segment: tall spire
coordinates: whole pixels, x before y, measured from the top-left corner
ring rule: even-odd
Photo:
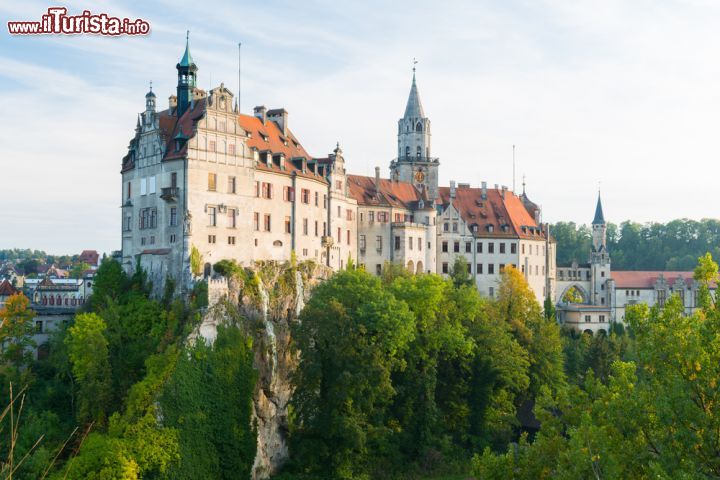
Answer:
[[[184,67],[190,67],[191,65],[195,65],[189,50],[189,30],[187,30],[186,37],[186,48],[183,56],[179,63],[179,66]]]
[[[605,221],[602,206],[600,192],[598,189],[598,197],[596,209],[594,218],[592,224],[594,225],[598,225],[605,224]]]
[[[415,65],[418,62],[413,58],[413,73],[412,84],[406,108],[404,118],[425,118],[424,111],[420,99],[416,83],[415,70],[416,70]]]

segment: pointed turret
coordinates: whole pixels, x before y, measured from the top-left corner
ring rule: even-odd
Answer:
[[[592,224],[595,225],[600,225],[605,223],[601,200],[600,192],[598,192],[598,198],[596,207],[595,214]]]
[[[403,117],[398,122],[398,151],[397,158],[391,162],[390,168],[391,178],[401,181],[412,183],[417,187],[423,186],[428,189],[428,196],[431,201],[437,198],[438,190],[437,184],[439,160],[431,157],[431,142],[430,119],[426,117],[420,98],[416,80],[415,67],[413,67],[412,84]]]
[[[421,103],[417,86],[416,81],[415,73],[415,69],[413,69],[413,73],[412,84],[405,111],[404,116],[405,119],[421,119],[425,117],[424,111]]]
[[[189,30],[186,37],[186,46],[184,54],[180,61],[176,66],[178,73],[177,98],[177,116],[181,117],[185,111],[189,109],[193,100],[193,91],[196,86],[196,73],[198,69],[192,58],[189,48]]]

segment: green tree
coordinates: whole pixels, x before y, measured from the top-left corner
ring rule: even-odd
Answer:
[[[105,425],[111,398],[111,374],[108,356],[108,342],[103,334],[107,326],[101,317],[94,313],[78,314],[74,323],[68,330],[68,335],[65,340],[68,350],[69,359],[72,365],[72,372],[80,388],[78,394],[77,418],[81,422],[95,422],[100,425]]]
[[[380,445],[385,443],[392,429],[388,421],[387,409],[396,393],[391,381],[391,375],[405,367],[402,357],[413,337],[415,328],[413,316],[406,304],[397,300],[383,288],[378,278],[360,270],[345,270],[318,286],[301,315],[299,323],[293,325],[293,335],[298,349],[302,353],[294,381],[297,388],[291,402],[295,418],[291,449],[301,471],[339,478],[351,478],[368,471]]]
[[[85,271],[90,270],[91,266],[85,262],[81,262],[75,265],[74,265],[70,272],[70,277],[73,278],[77,279],[82,278],[83,275]]]
[[[8,298],[4,306],[0,311],[0,350],[4,361],[18,368],[29,362],[32,357],[32,348],[36,345],[32,337],[35,332],[33,321],[35,313],[29,306],[29,300],[23,294],[19,293]]]

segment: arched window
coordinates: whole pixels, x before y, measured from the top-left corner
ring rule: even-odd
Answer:
[[[408,158],[410,155],[410,147],[408,146],[406,146],[405,153],[405,154]]]
[[[49,303],[50,305],[54,305],[55,301],[54,302],[54,297],[51,295],[49,299]]]
[[[47,296],[43,296],[42,299],[42,303],[43,305],[47,305],[48,301]]]
[[[416,132],[422,132],[422,126],[421,122],[418,122],[415,128]]]
[[[422,154],[422,149],[419,145],[417,148],[417,152],[416,154],[418,158],[420,158]]]
[[[65,306],[69,306],[69,298],[66,297],[64,300],[64,302]]]
[[[57,297],[56,301],[58,306],[62,306],[62,300],[61,295],[58,294]]]
[[[212,268],[210,263],[206,263],[204,267],[204,276],[207,277],[205,278],[210,277]]]

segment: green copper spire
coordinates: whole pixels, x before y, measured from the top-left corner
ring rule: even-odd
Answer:
[[[195,65],[189,50],[189,29],[186,34],[186,48],[183,56],[178,65],[182,67],[189,67]]]

